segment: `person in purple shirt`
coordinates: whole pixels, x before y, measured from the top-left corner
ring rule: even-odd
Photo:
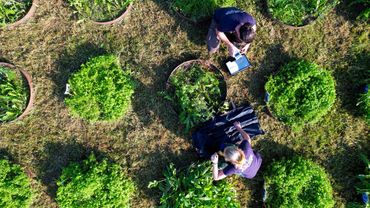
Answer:
[[[241,127],[240,122],[235,122],[234,125],[243,137],[243,141],[238,146],[228,146],[221,149],[223,151],[223,155],[225,159],[229,164],[223,169],[219,170],[218,165],[218,155],[219,154],[215,153],[211,156],[211,160],[213,164],[213,180],[220,180],[230,175],[237,174],[243,177],[250,179],[254,177],[257,173],[262,163],[262,159],[260,155],[252,150],[251,144],[251,140],[249,136]]]
[[[220,44],[220,40],[226,44],[228,48],[230,56],[234,56],[237,52],[246,53],[251,43],[254,39],[256,34],[256,22],[254,18],[249,14],[241,10],[234,7],[230,7],[228,8],[222,8],[215,10],[212,22],[209,29],[207,37],[207,44],[208,50],[210,54],[217,52],[219,48]]]

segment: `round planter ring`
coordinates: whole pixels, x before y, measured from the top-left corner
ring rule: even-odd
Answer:
[[[12,28],[24,23],[28,21],[35,13],[36,9],[38,5],[38,0],[32,0],[32,4],[30,8],[26,14],[26,15],[22,17],[22,18],[17,21],[13,23],[8,24],[4,27],[7,28]]]
[[[199,59],[194,59],[196,60],[190,60],[182,63],[175,68],[170,74],[166,82],[166,91],[168,91],[171,87],[170,79],[177,71],[184,70],[188,70],[192,65],[197,64],[201,65],[203,70],[204,69],[205,69],[221,76],[219,80],[224,82],[224,77],[222,73],[212,64],[208,61],[203,60]],[[220,99],[221,103],[220,103],[219,107],[221,107],[226,98],[227,92],[226,82],[224,87],[222,86],[220,90],[221,90],[221,95]],[[178,113],[178,109],[174,106],[172,105],[173,110],[177,113]]]
[[[175,7],[175,6],[172,5],[170,6],[177,16],[178,16],[186,21],[187,21],[193,24],[199,24],[204,23],[211,20],[212,18],[212,16],[200,18],[199,20],[194,20],[186,16],[182,13],[181,12],[180,10]]]
[[[2,122],[3,123],[8,123],[12,122],[17,121],[25,117],[31,110],[33,106],[35,95],[33,88],[32,78],[29,73],[22,69],[17,68],[15,65],[3,62],[0,62],[0,66],[6,67],[16,71],[19,71],[23,77],[24,77],[27,82],[29,90],[29,94],[28,103],[22,114],[20,115],[15,119],[11,121],[6,122]],[[1,122],[0,123],[1,125]]]
[[[97,21],[91,20],[94,24],[101,25],[110,25],[120,23],[128,14],[131,10],[132,8],[132,4],[134,3],[130,3],[126,8],[124,12],[118,17],[117,18],[110,21]]]

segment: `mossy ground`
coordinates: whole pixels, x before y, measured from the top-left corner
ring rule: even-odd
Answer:
[[[69,9],[62,0],[40,0],[35,16],[28,23],[13,29],[0,30],[0,59],[11,62],[27,70],[32,74],[37,93],[34,108],[31,114],[19,122],[0,125],[0,152],[6,152],[26,169],[29,175],[34,178],[34,185],[39,194],[34,203],[34,207],[56,207],[54,200],[57,179],[61,173],[61,169],[71,161],[81,160],[92,150],[121,164],[137,183],[140,190],[137,194],[132,207],[152,207],[158,204],[160,193],[147,188],[148,182],[163,177],[162,172],[166,165],[173,161],[177,166],[185,166],[197,159],[195,152],[176,115],[169,103],[156,93],[164,90],[167,77],[176,66],[184,61],[196,58],[209,59],[222,69],[227,53],[225,46],[214,57],[207,54],[205,40],[209,23],[195,25],[180,18],[169,7],[169,0],[144,0],[136,1],[130,14],[122,24],[115,26],[98,26],[88,22],[77,22]],[[370,153],[369,129],[363,118],[357,115],[354,102],[360,84],[369,74],[358,60],[364,61],[369,65],[368,50],[361,54],[366,59],[359,59],[352,50],[361,34],[369,29],[366,23],[355,22],[343,10],[341,6],[309,27],[299,30],[289,30],[266,18],[261,2],[257,1],[238,1],[238,5],[256,17],[258,23],[257,36],[247,55],[254,66],[234,77],[227,76],[228,98],[241,105],[250,103],[255,107],[266,134],[254,140],[254,148],[262,153],[264,161],[262,169],[255,179],[247,180],[236,177],[229,179],[237,184],[242,205],[250,207],[260,207],[263,169],[275,158],[287,155],[298,154],[309,158],[322,165],[330,175],[335,195],[336,207],[343,207],[345,203],[357,199],[354,187],[356,174],[364,169],[358,157],[359,152]],[[336,79],[337,99],[335,106],[328,115],[316,124],[308,126],[300,133],[295,133],[266,113],[263,100],[265,82],[270,74],[277,70],[279,65],[293,57],[304,58],[317,63],[331,71]],[[130,64],[135,78],[139,84],[133,99],[132,108],[123,119],[113,123],[91,123],[71,117],[63,101],[63,90],[69,75],[90,57],[105,53],[118,54],[122,63]]]

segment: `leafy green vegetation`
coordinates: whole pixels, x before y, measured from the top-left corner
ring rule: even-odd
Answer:
[[[130,207],[130,201],[134,194],[135,187],[134,183],[122,172],[122,168],[118,164],[110,163],[105,159],[98,161],[92,153],[88,159],[84,160],[81,164],[77,163],[73,163],[64,169],[60,178],[57,182],[58,187],[56,200],[61,208],[79,208],[83,207],[88,208],[96,207],[105,208],[121,207],[126,208]]]
[[[281,159],[283,160],[273,162],[267,169],[264,175],[267,197],[267,205],[280,208],[287,207],[314,207],[329,208],[334,206],[334,201],[332,197],[332,188],[327,175],[324,170],[316,164],[300,157],[295,157],[291,159]]]
[[[198,124],[211,118],[217,111],[220,106],[222,93],[221,89],[224,82],[220,81],[220,77],[215,74],[214,72],[208,71],[198,64],[194,64],[189,69],[177,71],[170,79],[171,86],[174,90],[170,97],[171,100],[179,111],[179,116],[180,120],[185,126],[187,131]]]
[[[163,192],[160,201],[162,208],[179,208],[196,207],[209,208],[226,207],[231,208],[240,207],[240,204],[236,200],[236,193],[232,186],[224,180],[217,182],[213,182],[212,173],[212,167],[209,161],[198,164],[191,164],[188,168],[178,172],[172,163],[171,163],[164,173],[165,179],[162,181],[156,181],[150,182],[149,187],[153,188],[157,187]]]
[[[31,188],[29,179],[28,178],[19,165],[14,164],[10,163],[7,159],[0,159],[0,207],[9,208],[25,208],[29,207],[32,202],[34,195]]]
[[[173,4],[174,8],[175,9],[179,11],[180,13],[193,20],[196,21],[212,16],[215,9],[223,7],[228,7],[237,5],[236,4],[236,0],[200,0],[202,1],[196,0],[174,0]]]
[[[93,58],[86,63],[82,65],[80,70],[72,75],[68,82],[70,86],[70,96],[65,99],[66,104],[70,109],[73,115],[92,121],[99,121],[97,120],[110,121],[115,120],[121,117],[128,109],[131,103],[131,98],[134,92],[135,83],[128,70],[124,71],[121,68],[118,58],[112,55],[104,55]]]
[[[20,115],[21,115],[25,108],[26,108],[29,95],[27,87],[24,82],[23,77],[14,70],[4,67],[0,66],[0,123],[10,121],[16,119]]]
[[[364,115],[367,122],[370,126],[370,92],[368,89],[367,92],[365,92],[361,94],[360,95],[357,105],[360,106],[360,110],[363,114]]]
[[[0,0],[0,27],[4,26],[8,24],[16,22],[24,16],[25,16],[28,10],[32,4],[32,0]]]
[[[290,126],[295,130],[300,130],[305,123],[315,123],[330,110],[334,103],[336,97],[334,80],[330,73],[322,69],[315,64],[304,60],[295,60],[283,65],[276,75],[270,76],[268,81],[265,86],[266,91],[270,94],[270,100],[267,104],[275,116],[276,116],[282,121]]]
[[[128,6],[133,0],[77,0],[67,0],[68,4],[75,9],[75,13],[77,13],[78,14],[80,19],[90,19],[94,21],[107,21],[112,20],[116,18],[121,15]]]
[[[360,5],[365,9],[361,10],[361,11],[357,17],[357,19],[361,19],[367,21],[368,21],[368,20],[370,16],[370,0],[356,0],[352,1],[349,5],[350,6]]]
[[[273,17],[281,21],[286,24],[296,26],[301,26],[307,24],[311,21],[322,15],[324,15],[329,11],[335,7],[339,0],[307,0],[303,1],[299,0],[267,0],[268,8],[269,12],[271,13]]]
[[[365,166],[365,170],[364,174],[357,175],[360,180],[360,182],[356,187],[357,192],[361,194],[364,193],[368,195],[370,194],[370,162],[366,156],[362,154],[361,153],[360,157],[363,162],[364,162]]]

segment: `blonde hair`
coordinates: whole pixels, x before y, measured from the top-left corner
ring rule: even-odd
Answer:
[[[244,152],[237,147],[235,146],[229,146],[225,148],[223,152],[223,155],[226,161],[228,161],[232,163],[238,167],[242,166],[245,162],[245,156]]]

